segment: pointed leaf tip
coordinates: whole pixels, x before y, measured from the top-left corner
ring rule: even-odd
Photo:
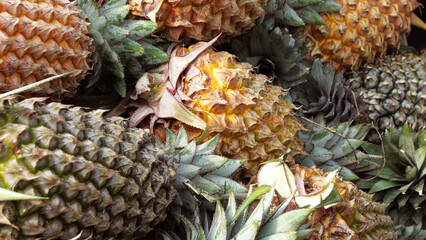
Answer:
[[[23,200],[45,200],[49,198],[37,196],[33,196],[20,193],[6,189],[2,188],[0,188],[0,201],[4,201]]]

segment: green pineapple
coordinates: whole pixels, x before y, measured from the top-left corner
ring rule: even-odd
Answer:
[[[420,57],[410,53],[394,56],[387,56],[380,60],[376,60],[375,64],[368,64],[361,70],[352,74],[348,81],[353,91],[359,94],[361,101],[360,109],[363,113],[361,116],[365,122],[372,123],[382,132],[391,127],[395,127],[401,130],[403,126],[406,122],[418,129],[425,125],[426,113],[425,109],[426,97],[426,63],[424,59],[426,55]],[[369,135],[370,141],[380,142],[380,140],[376,130]]]
[[[188,143],[186,132],[182,128],[176,136],[171,131],[167,131],[167,142],[163,144],[157,140],[146,130],[129,128],[127,120],[119,117],[102,119],[103,110],[85,112],[80,108],[72,107],[56,103],[44,104],[43,99],[31,98],[21,102],[10,99],[0,99],[0,187],[33,196],[45,197],[49,200],[29,200],[0,202],[1,214],[0,239],[52,238],[69,239],[78,236],[96,239],[130,239],[136,236],[143,236],[166,217],[169,205],[176,199],[192,204],[185,199],[187,186],[194,189],[204,196],[214,198],[226,193],[225,185],[231,187],[241,195],[246,189],[228,178],[244,161],[232,160],[212,154],[218,142],[218,136],[199,146],[193,141]]]

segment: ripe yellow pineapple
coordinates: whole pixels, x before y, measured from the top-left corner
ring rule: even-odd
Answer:
[[[124,80],[125,72],[131,74],[137,71],[137,78],[143,69],[142,65],[157,64],[167,61],[167,55],[160,50],[143,40],[156,29],[156,24],[150,21],[125,19],[131,9],[125,0],[119,0],[109,1],[98,7],[93,0],[0,0],[0,93],[9,91],[60,74],[75,71],[72,75],[44,84],[24,94],[28,96],[57,96],[62,97],[72,95],[83,78],[90,72],[88,85],[92,85],[100,78],[102,73],[108,73],[108,82],[112,82],[117,91],[123,96],[125,95],[125,85]],[[128,61],[132,63],[131,71],[124,67]]]
[[[400,35],[410,31],[411,19],[413,10],[420,4],[415,0],[403,0],[399,1],[389,0],[335,0],[343,6],[339,12],[327,13],[320,14],[327,25],[310,25],[306,27],[305,33],[308,37],[312,56],[319,57],[325,62],[329,61],[337,68],[346,68],[350,67],[354,69],[358,68],[362,62],[372,62],[376,57],[384,55],[388,49],[394,49],[399,47],[400,43]]]
[[[251,0],[241,1],[231,0],[233,1],[217,0],[213,1],[207,0],[168,0],[164,1],[156,0],[130,0],[132,12],[135,16],[139,16],[157,23],[158,27],[157,32],[171,41],[178,41],[187,39],[206,40],[211,40],[222,32],[222,39],[226,39],[240,34],[254,26],[254,20],[262,15],[264,12],[262,8],[267,2],[267,0]]]
[[[89,69],[88,60],[92,41],[88,34],[88,23],[78,16],[80,12],[75,4],[71,4],[68,0],[42,0],[36,1],[20,0],[1,0],[0,5],[0,92],[6,92],[51,76],[76,70],[74,74],[63,79],[50,82],[48,87],[39,88],[40,94],[46,94],[71,92],[78,86],[78,82],[86,75]]]
[[[281,87],[268,85],[269,78],[264,75],[254,73],[253,66],[247,63],[238,62],[235,56],[225,52],[215,52],[212,48],[202,49],[204,43],[200,42],[187,48],[181,47],[174,51],[176,56],[172,56],[167,70],[161,73],[149,72],[142,78],[151,79],[151,87],[154,91],[148,91],[148,95],[139,93],[137,102],[135,102],[139,107],[131,117],[131,123],[138,124],[149,114],[154,121],[158,116],[160,112],[171,112],[170,103],[160,110],[162,100],[157,100],[161,97],[154,97],[154,92],[159,92],[164,95],[174,92],[174,99],[181,99],[181,103],[206,123],[210,137],[220,134],[220,139],[217,151],[225,156],[236,159],[248,159],[245,166],[253,173],[257,170],[259,163],[287,153],[291,156],[304,151],[297,132],[303,127],[292,114],[293,104],[283,99],[285,92]],[[190,127],[191,121],[182,121],[171,120],[171,127],[177,129],[177,126],[184,124],[190,139],[202,136],[203,130]],[[166,75],[171,78],[177,78],[176,89],[158,90],[163,86],[154,86],[153,82],[162,82]],[[184,66],[179,76],[170,73],[177,66]],[[187,63],[182,63],[185,58],[195,55],[194,59]],[[163,85],[171,84],[171,80]],[[178,58],[179,62],[174,60]]]

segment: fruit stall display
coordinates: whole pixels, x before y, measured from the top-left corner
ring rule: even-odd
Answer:
[[[0,239],[160,239],[169,240],[192,239],[348,239],[414,240],[426,238],[426,110],[426,47],[423,41],[426,31],[421,13],[422,3],[413,0],[66,0],[0,0]]]

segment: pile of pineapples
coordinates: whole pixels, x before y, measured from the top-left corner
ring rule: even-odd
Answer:
[[[426,239],[426,110],[426,52],[408,45],[406,36],[414,26],[426,29],[426,25],[413,13],[421,4],[415,0],[162,0],[0,0],[0,239],[263,239]]]

